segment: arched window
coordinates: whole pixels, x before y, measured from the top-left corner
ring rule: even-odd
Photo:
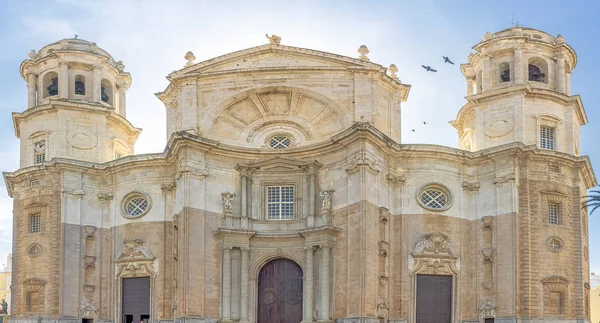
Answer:
[[[107,103],[112,106],[113,106],[113,87],[111,83],[106,79],[102,79],[101,82],[101,99],[102,101]]]
[[[543,59],[536,57],[529,59],[528,72],[528,80],[535,82],[548,83],[548,66],[547,62]]]
[[[58,74],[55,72],[49,72],[44,75],[43,80],[43,98],[45,98],[58,95]]]
[[[82,75],[77,75],[75,76],[74,91],[76,95],[85,95],[85,77]]]
[[[499,65],[500,81],[500,83],[509,82],[510,80],[510,66],[508,62],[504,62]]]

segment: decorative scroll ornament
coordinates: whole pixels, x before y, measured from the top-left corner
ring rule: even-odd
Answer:
[[[386,176],[387,181],[394,185],[400,184],[404,184],[406,181],[406,176],[403,174],[397,174],[389,172]]]
[[[233,208],[232,203],[235,197],[235,193],[226,192],[222,192],[224,193],[221,193],[223,209],[223,215],[227,216],[231,216],[233,213]]]
[[[439,232],[435,232],[426,235],[422,241],[417,244],[412,254],[414,261],[413,274],[437,274],[458,275],[459,271],[456,265],[456,262],[458,258],[456,251],[446,235]]]
[[[377,174],[382,170],[381,162],[371,155],[364,151],[360,151],[360,152],[351,156],[347,157],[346,161],[347,165],[345,170],[350,174],[352,174],[359,170],[362,167],[367,167],[367,171]]]
[[[481,190],[480,189],[480,184],[478,181],[472,182],[466,181],[464,181],[463,180],[462,185],[463,190],[468,191],[472,191],[472,192]]]
[[[82,300],[81,303],[79,312],[79,316],[83,318],[86,318],[95,319],[98,317],[97,314],[97,310],[95,307],[95,303],[88,300]]]
[[[484,299],[479,309],[480,311],[480,317],[483,318],[494,318],[497,316],[496,309],[497,309],[496,305],[495,300],[491,299],[486,299],[485,301]]]
[[[502,176],[497,176],[493,179],[493,183],[499,186],[501,186],[505,185],[505,184],[516,180],[516,178],[515,174],[510,174]]]
[[[126,239],[124,242],[124,246],[117,255],[116,259],[117,271],[117,277],[125,278],[126,277],[143,277],[147,276],[154,277],[156,273],[154,267],[154,260],[155,258],[147,247],[143,246],[144,240],[140,239]]]

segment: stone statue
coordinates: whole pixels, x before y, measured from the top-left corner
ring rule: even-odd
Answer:
[[[329,189],[331,190],[325,190],[320,192],[321,197],[323,197],[322,206],[321,210],[324,211],[331,211],[332,207],[331,201],[332,199],[332,195],[334,191],[334,190]]]
[[[231,215],[233,212],[232,202],[236,194],[228,192],[224,192],[220,194],[222,197],[223,211],[225,215]]]
[[[268,39],[270,44],[275,45],[280,45],[281,39],[281,37],[274,35],[274,34],[270,36],[267,34],[266,33],[266,38]]]
[[[2,299],[1,304],[2,310],[2,314],[8,314],[7,312],[8,306],[7,301],[6,303],[5,299]]]

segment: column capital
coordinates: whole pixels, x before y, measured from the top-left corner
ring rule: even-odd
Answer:
[[[331,250],[333,248],[334,244],[333,242],[327,242],[325,243],[318,244],[320,245],[318,246],[322,249],[326,249]]]
[[[250,251],[250,247],[246,246],[242,247],[240,247],[241,251],[244,252],[248,252]]]
[[[225,251],[231,251],[233,248],[233,246],[227,245],[223,246],[222,245],[222,250]]]
[[[92,69],[95,73],[96,71],[101,72],[103,69],[102,65],[94,65],[93,64]]]
[[[305,246],[304,249],[306,251],[313,251],[315,250],[314,246]]]

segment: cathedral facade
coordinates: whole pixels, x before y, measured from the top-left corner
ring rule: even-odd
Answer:
[[[438,323],[455,322],[589,322],[589,276],[587,210],[581,210],[581,198],[597,183],[588,158],[579,154],[580,127],[588,122],[580,97],[570,93],[570,76],[578,57],[562,37],[527,28],[515,27],[485,36],[461,67],[467,83],[467,101],[451,124],[458,132],[459,148],[401,143],[401,106],[408,98],[410,86],[400,81],[395,64],[385,67],[369,61],[367,47],[361,46],[357,58],[283,45],[278,36],[269,36],[269,43],[197,63],[192,52],[187,53],[185,67],[168,75],[169,87],[156,95],[165,104],[168,144],[162,153],[134,155],[134,144],[141,131],[127,120],[126,93],[132,81],[123,64],[93,42],[67,38],[30,53],[19,69],[28,87],[28,108],[13,114],[15,133],[20,142],[20,169],[3,175],[10,195],[14,200],[14,224],[11,321],[26,323],[41,322],[184,323],[219,322],[398,322]]]

